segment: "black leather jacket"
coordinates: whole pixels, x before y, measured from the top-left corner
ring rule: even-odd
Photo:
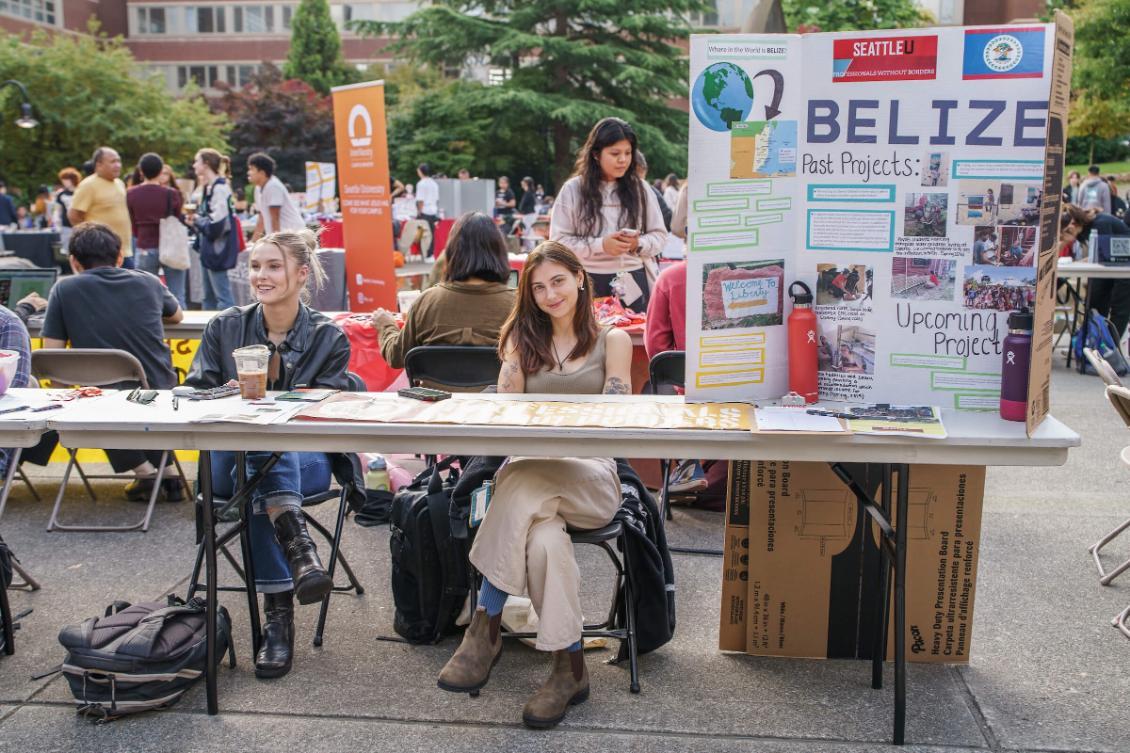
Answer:
[[[325,315],[300,304],[297,318],[285,341],[278,346],[282,359],[280,378],[267,386],[273,390],[288,390],[299,387],[314,387],[348,389],[347,371],[350,355],[350,344],[344,332]],[[260,303],[230,308],[215,316],[207,325],[199,347],[185,381],[186,385],[197,388],[209,388],[221,385],[237,377],[232,351],[243,346],[262,344],[274,349],[267,336]]]
[[[288,390],[299,387],[319,387],[345,390],[349,387],[347,371],[350,354],[350,344],[344,332],[325,315],[300,303],[298,317],[283,343],[277,347],[283,357],[280,378],[267,386],[272,390]],[[260,304],[256,303],[241,307],[232,307],[215,316],[206,326],[200,345],[185,381],[186,385],[197,388],[216,387],[238,377],[231,351],[242,346],[260,344],[275,348],[268,340]],[[352,483],[349,505],[356,511],[365,503],[365,488],[359,459],[355,454],[329,453],[333,475],[341,486]]]

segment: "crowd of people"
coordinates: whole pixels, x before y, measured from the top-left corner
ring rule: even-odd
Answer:
[[[228,158],[214,149],[199,149],[192,164],[198,187],[189,197],[181,193],[170,169],[156,153],[141,156],[129,189],[120,178],[123,160],[115,150],[103,146],[95,152],[85,179],[72,169],[62,171],[55,200],[65,209],[72,274],[59,280],[50,292],[42,332],[47,347],[119,348],[139,357],[151,388],[170,389],[177,382],[162,325],[184,316],[184,274],[167,251],[166,227],[190,231],[204,270],[204,306],[220,310],[208,323],[184,384],[198,388],[218,387],[237,377],[232,350],[259,344],[269,348],[268,389],[349,388],[350,341],[338,326],[307,302],[324,282],[316,234],[305,227],[265,153],[248,159],[248,174],[259,210],[249,250],[250,306],[233,306],[226,272],[243,235],[234,215]],[[636,133],[623,119],[606,118],[595,125],[577,156],[574,176],[563,185],[552,213],[550,237],[529,254],[516,289],[512,288],[503,219],[507,212],[539,207],[538,186],[527,177],[516,200],[503,180],[494,216],[471,211],[457,220],[446,245],[442,282],[422,293],[399,326],[392,312],[378,310],[371,315],[385,360],[401,366],[406,352],[419,344],[487,345],[499,349],[499,393],[624,394],[631,390],[632,343],[626,332],[596,322],[594,298],[611,295],[649,315],[648,349],[682,348],[685,313],[685,265],[676,264],[659,276],[656,261],[667,238],[661,191],[647,183]],[[478,531],[470,559],[484,579],[470,627],[436,682],[447,691],[473,692],[485,685],[501,650],[500,615],[508,595],[528,594],[539,616],[537,647],[552,654],[550,676],[525,705],[522,718],[530,727],[553,727],[590,692],[581,645],[581,584],[567,528],[597,528],[609,523],[622,502],[620,482],[613,459],[511,458],[496,476],[493,505]],[[328,488],[332,478],[364,485],[355,456],[287,451],[253,490],[250,534],[256,589],[264,594],[265,619],[255,673],[264,679],[286,675],[293,665],[295,604],[319,603],[333,585],[301,514],[302,498]],[[135,474],[125,493],[130,500],[147,500],[157,487],[163,452],[151,449],[108,453],[115,471]],[[24,323],[37,306],[23,302],[14,313],[0,306],[0,346],[24,354],[14,386],[28,385],[29,343]],[[216,494],[231,494],[237,477],[234,454],[216,452],[211,459]],[[421,218],[438,218],[430,172],[422,165],[416,192]],[[183,500],[182,479],[166,477],[156,491],[167,501]],[[57,439],[49,435],[23,458],[45,463]],[[674,203],[676,232],[685,233],[685,198],[674,192]],[[248,448],[247,473],[259,471],[269,454]]]

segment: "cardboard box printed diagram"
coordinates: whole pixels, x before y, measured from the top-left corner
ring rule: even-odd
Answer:
[[[787,322],[792,302],[784,293],[792,281],[803,280],[817,295],[820,396],[825,399],[936,405],[949,409],[997,410],[1009,312],[1025,306],[1036,310],[1027,427],[1030,433],[1047,413],[1058,220],[1073,32],[1069,18],[1057,12],[1055,23],[992,27],[956,27],[796,35],[695,35],[691,41],[688,229],[687,392],[689,400],[753,400],[779,397],[788,391]]]
[[[874,641],[880,559],[877,533],[855,496],[824,463],[733,462],[727,504],[719,649],[759,655],[819,658],[870,658]],[[910,662],[965,663],[970,656],[985,468],[917,465],[912,466],[909,504],[907,582],[907,644]],[[888,657],[893,656],[893,638],[888,642]],[[892,614],[888,635],[894,635]]]

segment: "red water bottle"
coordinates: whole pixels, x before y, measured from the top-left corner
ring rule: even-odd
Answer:
[[[815,403],[818,398],[818,362],[817,319],[812,308],[813,296],[809,287],[801,281],[795,281],[789,287],[788,292],[793,301],[793,308],[788,320],[789,390],[805,397],[806,403]],[[794,293],[793,289],[798,286],[803,289],[803,293]]]

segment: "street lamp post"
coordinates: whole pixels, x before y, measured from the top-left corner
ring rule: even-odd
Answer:
[[[10,85],[16,87],[20,92],[22,96],[21,111],[21,115],[15,122],[20,128],[29,129],[37,127],[39,122],[32,115],[32,107],[28,93],[24,84],[14,79],[10,79],[0,82],[0,89]]]

